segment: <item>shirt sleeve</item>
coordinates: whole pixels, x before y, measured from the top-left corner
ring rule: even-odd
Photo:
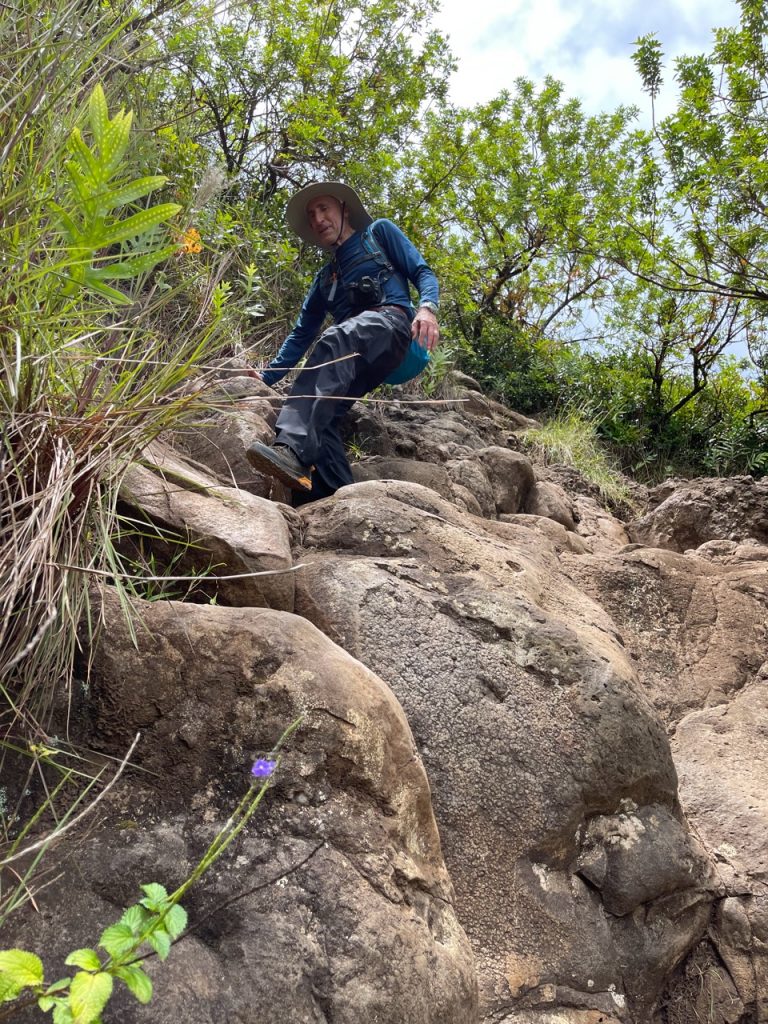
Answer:
[[[263,381],[271,387],[283,378],[289,370],[295,367],[318,335],[327,313],[325,302],[320,286],[322,270],[316,277],[306,296],[293,330],[286,338],[276,356],[262,373]]]
[[[419,294],[419,302],[429,301],[437,305],[439,301],[439,284],[436,276],[419,251],[405,234],[393,222],[386,219],[380,219],[375,222],[373,229],[375,236],[395,267],[415,286]]]

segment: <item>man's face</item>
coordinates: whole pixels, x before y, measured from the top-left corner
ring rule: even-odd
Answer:
[[[352,233],[349,227],[346,211],[342,211],[342,205],[335,197],[328,195],[314,197],[307,205],[306,210],[307,219],[311,230],[318,245],[326,247],[331,247],[342,242]]]

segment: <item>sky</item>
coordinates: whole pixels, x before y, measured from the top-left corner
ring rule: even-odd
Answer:
[[[539,83],[548,74],[565,83],[567,97],[579,98],[588,114],[611,110],[621,104],[636,105],[650,116],[650,99],[643,93],[631,57],[634,41],[643,34],[656,33],[665,55],[665,83],[656,106],[660,116],[673,109],[675,95],[671,60],[678,55],[704,53],[711,48],[713,28],[737,24],[739,9],[732,0],[526,0],[443,0],[434,25],[450,38],[451,49],[460,62],[451,87],[451,99],[466,107],[492,98],[503,88],[513,89],[515,79],[521,75]]]

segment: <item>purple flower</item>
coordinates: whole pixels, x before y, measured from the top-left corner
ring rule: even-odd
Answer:
[[[265,778],[271,776],[275,769],[277,761],[266,759],[260,759],[256,760],[252,767],[251,772],[252,776],[259,778]]]

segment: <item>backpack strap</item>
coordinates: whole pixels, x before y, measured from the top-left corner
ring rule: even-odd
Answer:
[[[358,266],[367,262],[372,256],[382,269],[378,274],[379,281],[386,274],[385,281],[395,272],[393,265],[378,243],[373,230],[374,225],[370,224],[364,230],[361,237],[362,246],[365,254],[357,259],[347,270],[353,270]],[[337,286],[341,276],[336,260],[334,256],[319,273],[321,277],[321,284],[328,287],[328,301],[332,302],[335,296]]]
[[[361,239],[363,247],[369,254],[374,257],[379,264],[387,269],[390,273],[393,272],[394,268],[391,262],[377,243],[378,243],[373,230],[374,225],[370,224],[365,228]]]

